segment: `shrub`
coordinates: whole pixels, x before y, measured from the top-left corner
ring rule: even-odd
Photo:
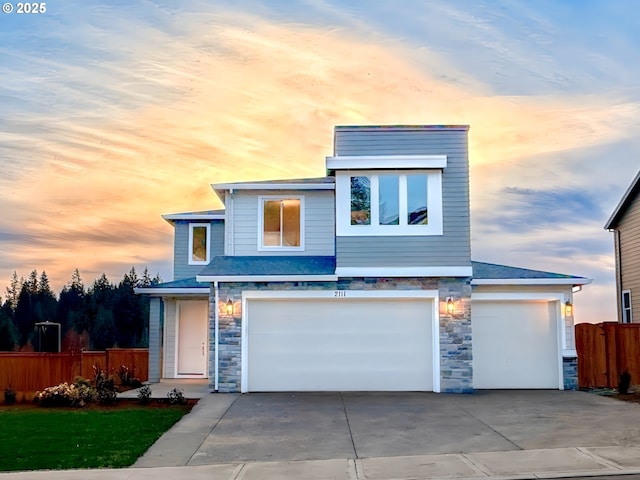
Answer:
[[[168,403],[172,405],[183,405],[187,402],[181,390],[176,389],[178,388],[174,388],[169,392],[167,394]]]
[[[95,388],[97,392],[97,397],[99,402],[105,404],[112,404],[116,402],[117,398],[117,389],[115,383],[114,377],[104,370],[98,365],[94,365],[93,370],[94,368],[95,379],[94,377]]]
[[[79,376],[73,384],[69,384],[65,382],[58,385],[46,388],[42,391],[37,392],[33,399],[43,407],[62,406],[84,407],[87,404],[96,400],[97,396],[96,391],[90,383]]]
[[[142,405],[146,405],[150,403],[150,402],[152,391],[149,385],[145,385],[140,388],[140,389],[137,396],[138,400],[138,402]]]
[[[627,370],[624,370],[620,377],[620,380],[618,386],[618,390],[619,394],[626,394],[628,393],[631,381],[631,376]]]
[[[5,388],[4,393],[4,403],[8,405],[10,405],[16,403],[17,395],[16,391],[10,386],[9,386]]]
[[[120,385],[128,387],[137,388],[141,386],[142,384],[141,380],[135,376],[135,369],[133,366],[131,369],[124,365],[120,365],[119,369],[117,374],[120,380]]]

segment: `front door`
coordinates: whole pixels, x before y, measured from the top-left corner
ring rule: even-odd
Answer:
[[[206,377],[207,367],[207,342],[208,306],[208,301],[194,300],[178,302],[178,356],[177,372],[178,376],[187,377]]]

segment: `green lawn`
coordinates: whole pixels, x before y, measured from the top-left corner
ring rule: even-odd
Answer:
[[[28,408],[18,406],[0,408],[0,471],[121,467],[129,466],[140,456],[167,430],[187,412],[189,408],[180,406],[160,408],[132,406],[125,408],[58,409],[52,408]]]

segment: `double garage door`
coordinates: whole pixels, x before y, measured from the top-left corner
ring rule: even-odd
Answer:
[[[251,299],[247,301],[245,344],[245,391],[434,391],[434,377],[439,376],[439,354],[434,347],[435,335],[433,299],[320,298],[316,299]],[[560,388],[556,302],[507,302],[483,301],[472,304],[472,319],[474,388]]]
[[[323,299],[251,300],[247,301],[247,391],[433,391],[433,300],[418,299],[325,298]]]

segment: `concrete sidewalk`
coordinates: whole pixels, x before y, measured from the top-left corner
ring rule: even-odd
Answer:
[[[358,459],[339,459],[300,461],[260,462],[174,467],[134,468],[114,470],[41,471],[0,474],[2,480],[17,479],[51,480],[66,479],[105,480],[166,480],[180,478],[218,480],[274,480],[278,479],[335,480],[467,479],[480,479],[484,478],[507,479],[559,478],[571,476],[596,476],[640,473],[640,447],[596,447],[592,448],[568,448],[463,454],[426,455],[402,457],[385,457]]]

